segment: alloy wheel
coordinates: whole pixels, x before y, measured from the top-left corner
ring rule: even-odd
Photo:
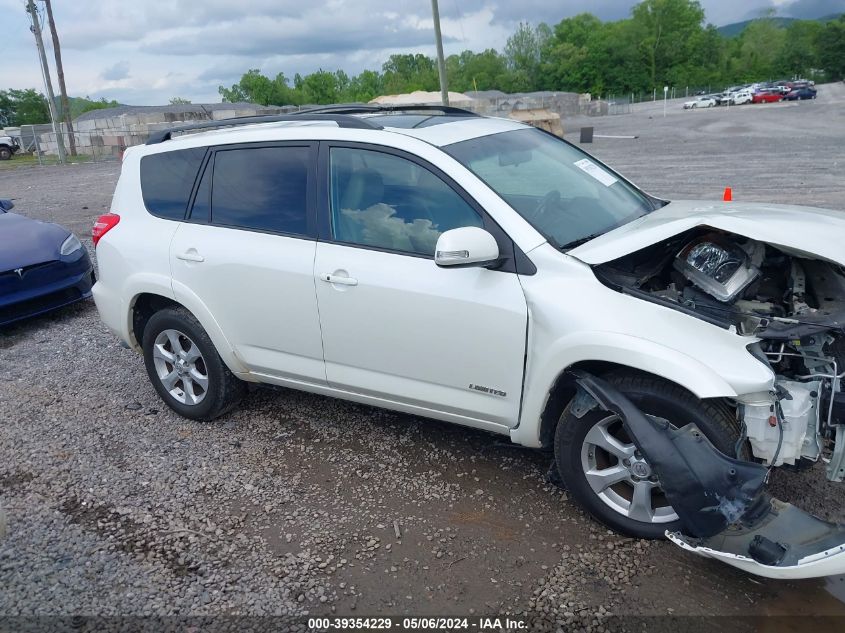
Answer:
[[[669,523],[679,519],[663,493],[658,480],[651,467],[628,437],[618,416],[611,415],[596,423],[583,439],[581,454],[581,464],[586,481],[595,494],[613,510],[633,520],[648,523]]]
[[[155,340],[153,348],[153,359],[157,375],[162,384],[173,398],[182,404],[196,405],[203,401],[208,391],[209,377],[205,361],[199,349],[192,339],[182,332],[174,329],[166,329],[159,333]]]

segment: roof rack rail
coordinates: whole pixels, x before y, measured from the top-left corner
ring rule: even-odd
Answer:
[[[411,104],[398,105],[368,104],[339,104],[337,105],[321,106],[307,109],[293,116],[298,116],[314,114],[355,114],[409,112],[440,112],[446,115],[472,117],[482,116],[470,110],[453,106],[430,104],[421,104],[417,105]]]
[[[319,121],[335,122],[339,127],[349,128],[379,130],[384,128],[375,123],[357,117],[349,116],[344,113],[320,113],[307,111],[298,114],[278,115],[264,115],[237,117],[182,125],[152,133],[146,143],[148,145],[158,144],[171,139],[173,134],[195,130],[208,129],[263,123],[286,122]]]

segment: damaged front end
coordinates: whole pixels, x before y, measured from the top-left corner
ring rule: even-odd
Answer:
[[[776,374],[775,393],[743,394],[736,400],[737,412],[754,455],[770,466],[793,465],[824,460],[829,481],[845,481],[845,394],[841,389],[845,371],[845,269],[840,264],[787,247],[778,246],[700,225],[661,242],[592,268],[600,282],[622,293],[678,310],[749,338],[748,350]]]
[[[582,395],[591,405],[618,415],[631,439],[656,473],[663,491],[680,519],[682,532],[667,533],[668,538],[684,549],[716,559],[754,574],[772,578],[795,579],[845,574],[845,527],[820,520],[791,505],[771,497],[765,490],[769,469],[762,465],[729,457],[719,452],[693,423],[677,430],[666,421],[644,415],[633,403],[609,383],[584,372],[574,372]]]

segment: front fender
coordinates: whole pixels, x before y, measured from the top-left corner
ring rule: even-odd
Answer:
[[[562,337],[538,353],[535,362],[529,364],[525,382],[526,386],[519,425],[511,431],[512,440],[525,446],[540,447],[540,421],[551,392],[562,373],[574,365],[591,361],[608,363],[657,375],[683,387],[700,399],[724,397],[735,398],[741,393],[768,391],[773,387],[774,375],[771,370],[756,359],[741,345],[720,349],[720,363],[718,369],[698,359],[658,343],[626,334],[596,331],[575,333]]]

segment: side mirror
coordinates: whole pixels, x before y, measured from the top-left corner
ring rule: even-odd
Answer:
[[[494,237],[484,229],[476,227],[464,227],[443,232],[438,239],[435,251],[435,262],[438,267],[464,267],[475,266],[482,267],[496,263],[500,256],[498,245]]]
[[[4,212],[9,211],[14,208],[14,204],[11,200],[5,199],[0,199],[0,213]]]

